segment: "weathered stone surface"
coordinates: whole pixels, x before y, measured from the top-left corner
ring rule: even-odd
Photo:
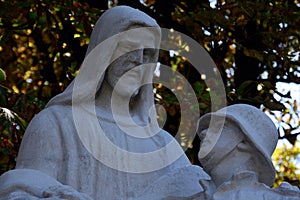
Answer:
[[[150,80],[155,66],[148,64],[153,62],[157,59],[157,51],[144,53],[145,48],[158,48],[160,40],[160,30],[155,21],[143,12],[124,6],[119,6],[105,12],[98,21],[95,26],[85,60],[77,77],[64,92],[51,99],[46,108],[33,118],[26,131],[18,154],[16,170],[10,171],[0,177],[0,194],[2,199],[78,199],[82,200],[93,199],[97,200],[102,199],[144,199],[185,198],[196,195],[204,199],[210,198],[206,189],[211,187],[210,177],[199,167],[192,166],[178,143],[171,142],[175,139],[168,133],[159,128],[154,119],[156,115],[154,108],[153,89],[151,84],[140,86],[146,80]],[[121,36],[115,34],[138,27],[154,27],[150,30],[140,29],[136,32]],[[173,149],[163,148],[169,143],[173,144]],[[142,68],[134,68],[142,64],[148,65]],[[173,160],[173,153],[181,155]],[[121,77],[126,72],[128,76]],[[106,40],[113,36],[113,40]]]
[[[199,153],[199,158],[205,171],[211,176],[217,187],[212,199],[217,200],[229,199],[234,200],[250,199],[261,200],[283,200],[287,199],[292,200],[300,199],[300,192],[297,187],[293,187],[287,183],[282,184],[281,187],[275,189],[270,187],[273,185],[275,177],[275,170],[271,160],[271,156],[276,146],[278,138],[278,133],[275,126],[268,116],[258,109],[252,106],[243,104],[237,104],[203,116],[199,121],[199,134],[201,141],[201,145]],[[210,125],[210,121],[213,116],[214,119]]]

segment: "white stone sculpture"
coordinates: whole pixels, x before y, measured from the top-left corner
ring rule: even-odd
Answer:
[[[199,123],[199,129],[198,133],[201,140],[200,150],[198,156],[201,163],[205,171],[210,174],[217,188],[213,196],[212,200],[222,200],[226,199],[235,200],[244,200],[248,199],[263,200],[293,200],[300,199],[300,192],[298,188],[286,183],[281,184],[277,189],[271,188],[274,182],[275,176],[275,170],[271,160],[271,156],[276,146],[278,139],[278,133],[275,126],[268,116],[253,106],[242,104],[236,104],[220,110],[216,112],[207,114],[200,118]],[[210,121],[213,116],[213,121]]]
[[[173,142],[174,138],[168,133],[156,127],[152,84],[139,86],[152,78],[154,67],[152,63],[156,61],[158,51],[144,48],[158,49],[160,39],[160,29],[156,22],[150,17],[141,11],[124,6],[119,6],[108,10],[100,18],[96,24],[93,31],[85,60],[77,77],[64,92],[51,99],[45,109],[35,116],[29,125],[24,136],[17,159],[16,169],[8,172],[0,177],[0,199],[63,199],[96,200],[103,199],[107,200],[128,199],[174,199],[199,197],[203,199],[208,199],[213,187],[209,177],[200,167],[191,165],[180,146]],[[121,32],[142,27],[151,27],[155,29],[133,31],[122,36]],[[137,129],[128,118],[133,119],[134,123],[145,128]],[[163,148],[171,142],[173,146],[171,149]],[[134,68],[142,64],[148,64],[142,68]],[[126,72],[127,76],[121,81],[121,76]],[[180,154],[178,158],[174,159],[172,154]],[[114,35],[113,41],[108,39]],[[99,132],[99,125],[103,128]],[[129,54],[122,55],[132,50]],[[109,141],[104,143],[102,139]]]

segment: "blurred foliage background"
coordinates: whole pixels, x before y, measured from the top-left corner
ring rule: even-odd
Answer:
[[[300,83],[300,71],[299,50],[300,31],[299,27],[300,17],[300,0],[253,0],[219,0],[211,2],[207,0],[124,0],[115,1],[93,0],[63,0],[59,1],[41,0],[0,0],[0,133],[0,174],[14,167],[16,155],[26,127],[34,115],[40,111],[53,96],[63,91],[74,78],[84,58],[91,32],[96,21],[101,14],[110,7],[118,5],[128,5],[141,10],[156,19],[161,27],[173,29],[185,34],[194,39],[206,49],[216,64],[226,87],[227,99],[227,104],[244,103],[250,104],[262,109],[271,116],[278,127],[279,138],[289,142],[278,147],[273,155],[273,159],[277,172],[277,184],[283,181],[287,181],[294,185],[300,186],[300,165],[299,161],[300,151],[297,141],[300,122],[299,100],[292,97],[290,91],[281,92],[277,83]],[[198,74],[192,66],[182,57],[173,52],[161,51],[159,61],[184,75],[193,86],[199,102],[201,116],[210,111],[210,91],[204,82],[215,80],[205,80],[205,76]],[[171,89],[156,84],[155,100],[164,106],[168,116],[164,128],[172,134],[176,134],[180,118],[180,106]],[[197,138],[191,143],[184,143],[184,135],[181,143],[189,147],[186,153],[194,164],[198,164],[197,157],[199,142]],[[183,82],[174,77],[173,88],[179,90],[184,89]],[[184,122],[188,129],[190,122]]]

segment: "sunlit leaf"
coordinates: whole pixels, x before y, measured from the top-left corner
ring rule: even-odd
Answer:
[[[6,80],[6,74],[4,70],[0,68],[0,82],[2,82],[2,81]]]
[[[272,110],[277,110],[281,111],[285,109],[285,107],[282,103],[278,102],[274,102],[266,101],[268,102],[264,102],[263,105],[268,108]]]

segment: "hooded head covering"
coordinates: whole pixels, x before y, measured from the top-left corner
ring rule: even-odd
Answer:
[[[271,158],[277,144],[278,138],[278,134],[275,126],[271,119],[258,109],[252,106],[244,104],[235,104],[227,107],[216,112],[207,114],[200,118],[199,123],[199,128],[198,133],[201,140],[201,145],[199,155],[199,159],[205,167],[214,168],[223,157],[236,147],[242,140],[246,139],[255,151],[261,159],[259,159],[263,162],[256,165],[260,181],[270,186],[274,183],[275,175],[275,170]],[[204,145],[213,145],[217,143],[208,138],[220,138],[214,136],[214,131],[210,131],[207,129],[213,129],[214,125],[218,124],[218,120],[222,121],[225,117],[226,123],[221,134],[225,144],[223,149],[211,148],[211,152],[202,156],[200,152]],[[212,127],[209,127],[212,115],[217,120],[213,122]],[[229,128],[225,127],[229,124]],[[215,156],[211,157],[213,153]]]
[[[155,35],[155,46],[157,50],[160,43],[160,28],[154,19],[145,14],[145,13],[133,8],[126,6],[118,6],[108,10],[100,17],[96,23],[91,36],[89,45],[86,53],[85,60],[89,59],[89,55],[90,57],[99,55],[97,62],[97,68],[102,68],[104,71],[103,75],[101,75],[97,81],[98,88],[96,92],[91,94],[93,96],[90,98],[95,98],[96,93],[100,88],[103,81],[105,75],[106,69],[111,62],[113,62],[112,57],[117,46],[120,41],[129,34],[132,32],[118,36],[118,34],[131,29],[135,29],[138,27],[152,27],[152,29],[148,29]],[[55,105],[72,106],[72,95],[74,86],[75,78],[63,93],[59,94],[50,100],[46,106],[47,107]],[[80,69],[80,73],[85,74],[85,76],[90,77],[93,71],[89,69],[90,65],[88,64],[84,65],[86,63],[84,62]],[[90,88],[90,83],[86,82],[81,88],[80,91],[84,91],[88,88]],[[156,54],[153,58],[153,62],[157,61],[158,54],[158,50]],[[102,43],[104,43],[101,48],[95,48]],[[148,87],[151,91],[151,96],[153,96],[152,89]],[[90,55],[93,51],[95,51],[93,55]],[[149,100],[152,101],[153,97]],[[92,82],[93,80],[87,80]]]

